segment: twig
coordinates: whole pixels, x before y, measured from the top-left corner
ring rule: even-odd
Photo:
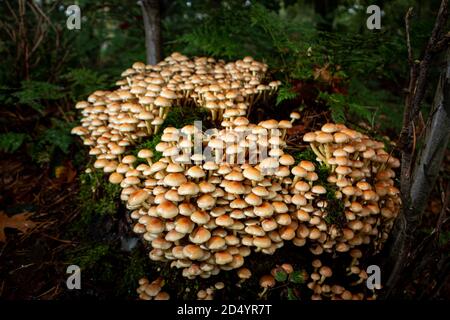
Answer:
[[[414,62],[413,57],[413,53],[411,45],[410,36],[410,21],[412,16],[413,8],[414,7],[410,7],[407,12],[404,19],[405,20],[406,36],[406,42],[408,53],[408,60],[411,67],[413,66]]]
[[[446,192],[442,192],[442,206],[441,211],[438,218],[436,228],[436,239],[439,240],[440,235],[442,227],[444,224],[447,208],[448,210],[450,199],[450,182],[447,182]]]

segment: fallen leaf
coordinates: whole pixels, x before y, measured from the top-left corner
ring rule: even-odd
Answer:
[[[37,223],[27,219],[33,214],[29,212],[26,212],[14,215],[10,217],[3,212],[0,212],[0,242],[6,242],[5,228],[10,228],[19,230],[20,232],[25,233],[30,229],[34,228]]]
[[[59,180],[63,182],[70,183],[73,181],[77,174],[77,171],[75,170],[70,162],[69,162],[65,165],[61,165],[56,167],[55,170],[55,177]]]

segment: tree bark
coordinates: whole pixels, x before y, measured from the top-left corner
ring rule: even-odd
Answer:
[[[147,64],[151,64],[153,65],[157,63],[161,60],[161,31],[160,4],[159,0],[142,0],[138,3],[141,5],[144,23],[145,35],[146,50],[146,54]]]
[[[450,49],[448,49],[446,55],[446,64],[445,68],[441,73],[435,96],[431,113],[426,130],[426,134],[424,140],[424,146],[417,157],[415,169],[411,175],[411,183],[406,197],[410,201],[403,207],[403,213],[399,218],[399,226],[397,230],[396,240],[393,245],[393,257],[396,261],[387,283],[388,291],[388,295],[395,294],[397,284],[404,268],[408,261],[408,256],[413,243],[416,229],[428,200],[428,198],[438,177],[439,172],[450,137]]]

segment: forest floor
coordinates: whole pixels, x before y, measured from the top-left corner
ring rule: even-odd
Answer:
[[[75,153],[85,153],[81,157],[85,162],[88,157],[82,145],[77,144],[70,154],[61,158],[57,165],[49,165],[44,168],[31,162],[25,151],[2,156],[0,160],[0,213],[9,217],[22,216],[23,220],[16,221],[18,230],[6,229],[4,242],[0,242],[0,297],[7,300],[20,299],[137,299],[138,279],[146,275],[151,281],[162,275],[167,283],[164,289],[173,297],[180,299],[195,299],[196,291],[213,286],[219,280],[226,284],[225,289],[216,291],[215,299],[255,299],[260,289],[258,282],[261,276],[270,272],[277,264],[291,263],[298,272],[309,268],[308,262],[314,259],[309,251],[290,245],[286,245],[269,258],[261,254],[253,254],[246,259],[246,266],[252,270],[253,277],[241,285],[235,272],[221,272],[218,276],[207,279],[186,280],[179,270],[171,269],[168,263],[151,262],[147,255],[149,250],[133,233],[128,213],[118,198],[116,190],[108,190],[100,174],[97,183],[83,184],[85,165],[76,161]],[[310,113],[305,110],[307,122],[293,128],[288,139],[291,145],[298,145],[298,137],[306,130],[310,130],[327,120],[327,113],[322,111]],[[304,294],[295,283],[283,282],[268,292],[267,299],[302,299]],[[427,211],[428,218],[424,220],[422,229],[427,232],[434,227],[433,223],[441,211],[442,201],[438,186],[444,182],[440,180],[432,195]],[[67,275],[66,270],[70,264],[80,265],[82,272],[82,290],[68,290],[66,284]],[[423,280],[418,279],[418,284],[410,286],[408,296],[416,296],[415,288],[421,288]],[[443,173],[450,173],[450,153],[447,153],[443,167]],[[446,284],[440,291],[439,297],[450,297],[450,285]],[[253,120],[260,120],[261,112],[255,109]],[[102,214],[93,214],[100,209],[109,212]],[[279,118],[288,117],[284,114],[278,114]],[[379,256],[371,259],[383,259]],[[82,197],[88,194],[88,199]]]

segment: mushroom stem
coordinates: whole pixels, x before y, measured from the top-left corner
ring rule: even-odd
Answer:
[[[126,133],[127,138],[129,139],[131,143],[135,144],[136,142],[132,137],[132,135],[128,133]]]
[[[261,298],[265,295],[268,290],[268,289],[269,288],[265,287],[262,292],[258,294],[259,298]]]
[[[322,162],[326,163],[326,160],[322,154],[317,148],[314,143],[310,143],[311,148],[316,155]]]
[[[151,123],[149,121],[145,121],[146,126],[147,130],[147,132],[150,136],[152,132]]]

